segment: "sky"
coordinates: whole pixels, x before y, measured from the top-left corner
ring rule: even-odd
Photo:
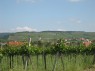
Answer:
[[[29,31],[82,31],[91,32],[95,32],[95,0],[0,0],[0,33],[5,32],[12,32]]]

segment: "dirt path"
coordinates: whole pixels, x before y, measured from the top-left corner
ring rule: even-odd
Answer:
[[[85,70],[83,71],[95,71],[95,65],[93,66],[92,67]]]
[[[95,71],[95,68],[90,68],[92,69],[83,70],[86,71]]]

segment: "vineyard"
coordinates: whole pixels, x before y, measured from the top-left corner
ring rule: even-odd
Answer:
[[[39,40],[38,45],[32,45],[35,43],[29,43],[31,44],[25,43],[23,45],[17,46],[8,45],[2,46],[4,47],[0,49],[0,71],[84,71],[84,70],[89,68],[89,69],[93,67],[95,63],[95,43],[90,43],[92,44],[87,47],[85,46],[80,42],[81,43],[76,43],[74,42],[70,44],[66,44],[66,42],[65,41],[60,39],[61,40],[58,40],[52,43],[44,43],[40,41]]]

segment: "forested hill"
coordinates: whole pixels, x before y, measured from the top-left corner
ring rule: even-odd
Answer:
[[[10,34],[11,33],[0,33],[0,41],[5,42],[7,42],[5,41],[9,38]]]
[[[17,40],[21,41],[25,41],[26,40],[27,41],[29,37],[31,37],[33,42],[34,41],[41,39],[44,40],[53,40],[61,38],[82,38],[95,39],[95,32],[90,32],[76,31],[43,31],[41,32],[24,32],[10,33],[0,33],[0,39],[12,40],[16,40],[17,42]]]

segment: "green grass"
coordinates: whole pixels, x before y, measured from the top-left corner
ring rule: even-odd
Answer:
[[[60,57],[57,58],[57,61],[55,71],[83,71],[88,68],[92,66],[93,59],[93,55],[80,55],[82,54],[76,55],[77,56],[70,54],[72,55],[62,55],[62,58],[64,63],[64,67],[63,69],[63,65]],[[42,56],[43,55],[39,55],[38,66],[37,68],[37,59],[36,55],[32,56],[31,57],[31,61],[29,61],[29,64],[27,68],[27,71],[52,71],[55,59],[55,56],[53,55],[47,55],[46,58],[47,62],[46,60],[47,64],[47,70],[45,70],[44,66],[44,62]],[[0,64],[0,70],[3,71],[25,71],[25,69],[23,69],[22,57],[20,56],[14,56],[14,61],[13,65],[14,63],[14,68],[12,69],[10,69],[9,64],[9,58],[6,56],[4,56]]]

